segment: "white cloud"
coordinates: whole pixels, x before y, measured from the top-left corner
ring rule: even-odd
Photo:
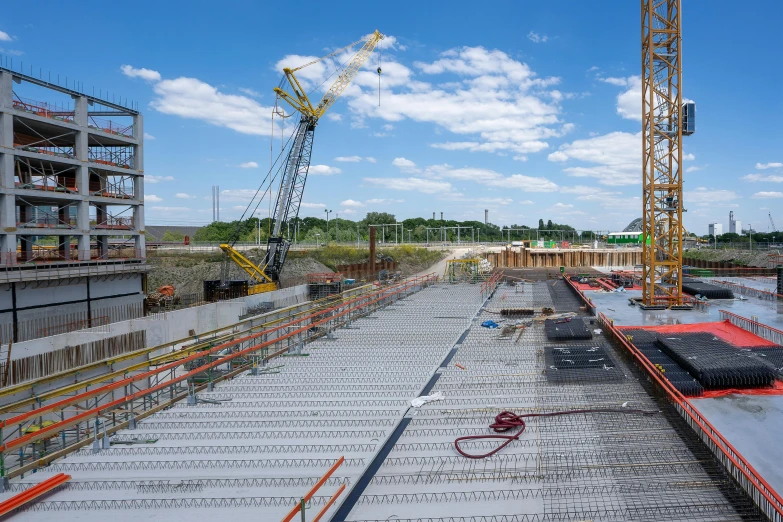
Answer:
[[[342,171],[340,168],[323,165],[310,165],[308,173],[314,175],[325,175],[327,176],[336,174],[340,174]]]
[[[140,78],[152,82],[157,82],[161,80],[161,74],[157,71],[144,68],[137,69],[129,65],[122,65],[120,69],[123,74],[129,77],[134,78]]]
[[[546,35],[542,35],[537,33],[533,31],[530,31],[527,36],[528,39],[535,43],[544,43],[548,41],[549,37]]]
[[[627,78],[627,90],[617,96],[617,112],[622,118],[641,121],[642,106],[641,103],[642,92],[641,87],[641,80],[640,76],[632,76]]]
[[[377,43],[376,48],[381,49],[397,49],[403,51],[407,49],[406,46],[400,44],[398,40],[395,36],[389,35],[385,35],[384,39]],[[372,35],[366,35],[367,38]]]
[[[742,177],[743,180],[750,182],[771,182],[778,183],[783,182],[783,175],[771,175],[753,174],[749,174]]]
[[[272,133],[271,122],[272,107],[264,107],[255,100],[247,96],[223,93],[213,86],[194,78],[181,77],[173,80],[166,79],[155,84],[153,89],[156,97],[150,102],[150,106],[161,113],[203,121],[215,126],[228,128],[243,134],[268,136]]]
[[[156,203],[161,202],[164,200],[156,195],[150,194],[145,194],[144,197],[144,201],[147,202],[151,202]]]
[[[250,88],[239,88],[238,90],[243,93],[249,96],[255,97],[259,97],[263,95],[259,92]]]
[[[614,77],[609,77],[607,78],[600,78],[600,81],[611,84],[616,86],[620,86],[624,87],[630,84],[628,78]],[[589,71],[597,69],[598,68],[591,68]]]
[[[763,192],[758,192],[752,195],[753,198],[783,198],[783,192],[775,191],[761,191]]]
[[[374,199],[370,199],[365,202],[368,204],[374,204],[395,203],[403,203],[406,201],[402,199],[392,199],[380,198],[376,198]]]
[[[528,157],[524,155],[515,155],[513,158],[514,160],[522,162],[526,162],[528,159]]]
[[[155,136],[145,132],[143,135],[144,140],[148,140],[149,141],[157,139],[155,137]]]
[[[431,166],[426,169],[427,176],[437,179],[454,179],[462,181],[472,181],[479,184],[508,189],[518,188],[530,192],[550,192],[558,190],[558,186],[547,178],[530,176],[519,174],[514,174],[506,176],[490,169],[468,167],[454,168],[448,164]]]
[[[145,182],[150,183],[157,183],[163,181],[173,181],[175,178],[172,176],[161,176],[149,175],[145,175],[144,178]]]
[[[413,177],[406,178],[364,178],[364,181],[375,185],[394,190],[416,191],[427,194],[443,193],[451,191],[452,187],[450,183],[442,181],[438,181]]]
[[[191,195],[186,193],[176,193],[175,196],[176,198],[181,199],[194,199],[198,196]]]
[[[338,113],[331,112],[327,112],[326,114],[326,118],[332,121],[342,121],[342,115]]]
[[[373,157],[366,157],[365,160],[370,163],[376,163],[376,159]]]
[[[726,203],[740,198],[734,191],[723,189],[709,189],[705,187],[697,187],[696,189],[684,192],[684,203],[686,207],[691,204],[695,204],[698,206],[714,206],[717,204]]]
[[[385,124],[381,127],[386,131],[391,131],[395,129],[394,125],[390,124]]]
[[[259,166],[257,162],[253,161],[248,161],[250,162],[245,162],[238,165],[239,168],[247,169],[252,168],[258,168]]]
[[[534,202],[530,200],[525,200],[517,202],[522,205],[530,205],[534,204]]]
[[[1,31],[0,32],[0,41],[12,41],[13,39],[8,33]]]
[[[572,208],[575,206],[572,204],[566,204],[559,202],[550,207],[553,209],[561,209]]]
[[[343,209],[339,212],[342,214],[347,214],[349,215],[358,213],[356,212],[358,211],[348,208],[344,209]]]
[[[364,207],[365,205],[359,201],[351,200],[353,199],[347,199],[349,200],[342,201],[339,205],[346,207]]]
[[[755,168],[761,170],[763,170],[775,168],[783,168],[783,163],[777,162],[771,162],[769,163],[756,163]]]
[[[549,161],[558,162],[564,162],[568,160],[569,156],[565,153],[561,151],[556,151],[548,155],[548,159]]]
[[[355,156],[344,156],[333,158],[336,160],[334,161],[343,162],[359,162],[363,159],[362,158],[361,156]]]
[[[257,189],[228,189],[220,191],[220,198],[221,202],[233,202],[240,201],[249,202],[254,199],[257,193]]]
[[[395,158],[394,159],[391,164],[396,167],[405,172],[420,172],[420,169],[417,168],[415,162],[414,162],[403,157]]]
[[[572,160],[577,160],[590,165],[564,168],[564,172],[574,177],[594,177],[601,183],[607,185],[629,185],[641,183],[641,133],[633,134],[622,132],[613,132],[608,134],[580,140],[561,146],[559,151],[549,155],[549,161],[561,162]]]
[[[686,174],[687,173],[689,173],[699,171],[704,169],[706,167],[702,166],[690,166],[685,169]]]
[[[687,154],[683,154],[683,161],[694,161],[696,158],[694,154],[690,153],[685,153]]]
[[[309,208],[313,209],[320,208],[325,208],[326,206],[325,204],[321,203],[314,203],[303,202],[300,206],[304,208]]]
[[[437,124],[436,129],[444,129],[458,135],[472,135],[470,139],[456,141],[457,145],[442,144],[447,148],[495,153],[509,151],[523,154],[542,150],[547,147],[546,138],[561,135],[572,128],[563,124],[558,117],[560,108],[545,90],[559,82],[559,78],[539,78],[527,64],[515,60],[502,51],[486,49],[482,47],[462,47],[448,50],[432,63],[417,62],[413,65],[424,74],[415,77],[413,71],[401,63],[391,61],[384,64],[383,102],[379,107],[377,99],[377,75],[370,70],[361,71],[344,94],[353,113],[356,127],[361,127],[365,118],[379,118],[391,123],[406,119]],[[431,75],[443,75],[458,76],[460,81],[453,81],[451,77],[435,86],[424,81]]]
[[[25,54],[24,52],[19,50],[11,49],[0,48],[0,53],[3,53],[12,56],[21,56]]]

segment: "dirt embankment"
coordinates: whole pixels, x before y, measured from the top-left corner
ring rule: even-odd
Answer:
[[[717,262],[732,262],[736,264],[751,267],[768,267],[769,254],[777,254],[777,251],[770,251],[731,250],[702,248],[698,250],[692,249],[683,253],[687,264],[687,259],[696,259]]]
[[[220,280],[223,254],[217,253],[204,254],[183,252],[154,254],[148,258],[148,264],[153,267],[148,276],[148,289],[152,291],[164,285],[173,285],[179,295],[198,293],[203,290],[203,280]],[[333,268],[339,265],[366,261],[370,251],[345,247],[334,247],[330,246],[310,251],[290,252],[281,276],[281,287],[288,287],[306,283],[306,274],[315,273],[334,272]],[[398,261],[400,270],[404,276],[411,276],[428,269],[446,256],[449,252],[445,252],[412,247],[399,247],[381,250],[380,253]],[[247,279],[247,275],[234,264],[230,262],[230,279]],[[261,258],[255,250],[245,253],[256,262]]]
[[[172,256],[152,257],[148,259],[148,264],[153,267],[148,276],[148,287],[150,291],[169,284],[174,286],[177,293],[181,295],[197,293],[203,291],[203,281],[220,279],[222,262],[218,255],[216,261],[214,256],[198,256],[187,255],[183,256]],[[303,258],[288,260],[281,276],[281,287],[294,286],[306,282],[306,274],[314,272],[332,272],[329,268],[313,259]],[[237,273],[237,267],[231,266],[233,277],[245,279],[248,277]]]

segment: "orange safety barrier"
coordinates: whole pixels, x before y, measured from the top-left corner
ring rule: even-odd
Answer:
[[[326,504],[313,519],[311,522],[319,522],[326,513],[331,506],[335,503],[337,499],[343,492],[346,488],[346,484],[342,484],[335,493],[329,500]]]
[[[331,476],[343,463],[345,459],[343,455],[319,480],[296,505],[282,520],[282,522],[291,522],[295,516],[303,510],[304,504],[310,500],[315,494],[326,482]],[[330,500],[325,507],[321,510],[313,521],[313,522],[317,522],[336,499],[339,494],[341,494],[345,487],[343,484],[342,486],[338,491]]]
[[[659,371],[639,349],[635,347],[604,313],[598,312],[598,321],[633,357],[650,378],[662,388],[676,408],[718,458],[731,474],[749,494],[761,509],[771,520],[783,520],[783,499],[778,494],[711,423],[701,415],[698,411]]]
[[[24,491],[0,503],[0,516],[6,515],[15,509],[19,508],[49,492],[61,485],[70,480],[72,476],[63,473],[59,473]]]
[[[322,310],[282,325],[232,341],[227,342],[208,350],[202,351],[142,373],[39,408],[2,421],[0,427],[15,426],[28,419],[37,417],[44,413],[60,409],[84,400],[173,369],[186,363],[248,340],[268,335],[272,332],[286,329],[287,332],[275,338],[238,351],[173,378],[168,381],[88,410],[51,425],[39,431],[6,442],[0,446],[0,451],[5,451],[19,447],[59,431],[73,424],[93,417],[135,400],[162,390],[214,367],[220,366],[231,360],[260,350],[346,315],[354,311],[393,296],[402,292],[411,286],[433,280],[435,275],[418,277],[393,287],[383,289],[363,296],[357,297],[326,310]],[[329,311],[335,311],[349,304],[377,296],[379,297],[328,316]],[[269,355],[264,359],[270,359],[286,352],[289,348],[284,348]],[[290,327],[300,322],[304,325],[291,331]]]

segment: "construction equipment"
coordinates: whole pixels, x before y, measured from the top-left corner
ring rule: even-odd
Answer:
[[[771,212],[768,213],[771,230],[771,232],[777,232],[775,225],[775,224],[771,215]]]
[[[295,68],[284,68],[285,79],[274,90],[278,97],[284,100],[301,114],[284,164],[273,214],[274,225],[267,242],[266,254],[261,264],[257,265],[234,248],[239,233],[228,243],[220,245],[226,256],[250,276],[248,294],[254,294],[275,290],[278,285],[281,272],[285,263],[291,240],[283,235],[284,225],[297,218],[310,164],[315,129],[320,119],[349,85],[384,36],[376,30],[369,36],[335,52]],[[360,43],[362,47],[346,65],[318,104],[314,107],[294,73],[348,49]],[[293,95],[283,89],[283,83],[287,80]]]
[[[695,103],[683,101],[682,93],[681,30],[681,0],[642,0],[642,130],[643,152],[643,193],[642,240],[643,288],[642,305],[646,308],[683,308],[685,301],[682,294],[683,185],[682,174],[682,137],[695,132]]]

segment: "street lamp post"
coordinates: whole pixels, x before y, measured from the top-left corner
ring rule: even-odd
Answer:
[[[316,249],[319,245],[320,241],[320,234],[318,233],[315,234],[316,240]]]
[[[329,218],[329,214],[333,211],[324,209],[324,211],[326,214],[326,232],[325,243],[328,244],[328,234]]]

